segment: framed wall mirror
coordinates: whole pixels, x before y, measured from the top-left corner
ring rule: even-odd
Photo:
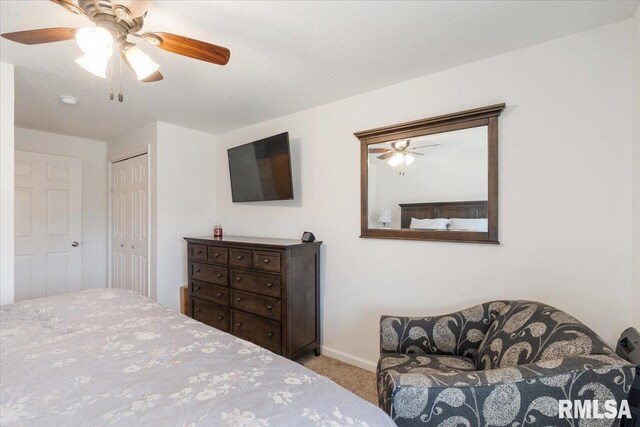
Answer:
[[[506,104],[498,104],[490,106],[354,133],[361,143],[361,238],[374,238],[450,241],[499,244],[498,235],[498,118]]]

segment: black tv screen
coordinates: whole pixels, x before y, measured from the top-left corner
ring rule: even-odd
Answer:
[[[232,195],[233,202],[265,201],[274,200],[290,200],[294,198],[292,182],[288,132],[276,135],[247,144],[229,149],[228,154]]]

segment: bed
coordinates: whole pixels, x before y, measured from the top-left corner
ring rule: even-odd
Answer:
[[[132,292],[120,288],[83,291],[0,306],[0,424],[57,426],[82,425],[121,425],[190,426],[201,425],[266,426],[338,426],[343,425],[374,426],[394,426],[393,422],[383,411],[330,381],[298,364],[248,342],[205,325]]]
[[[462,219],[482,219],[487,218],[487,200],[483,201],[463,201],[441,202],[415,203],[411,203],[399,204],[401,212],[401,228],[406,229],[410,228],[412,218],[421,219],[431,219],[440,218],[449,219],[453,218]]]

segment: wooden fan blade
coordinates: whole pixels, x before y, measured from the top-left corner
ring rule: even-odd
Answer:
[[[230,55],[229,49],[212,44],[174,34],[161,32],[155,33],[147,33],[142,35],[158,36],[161,40],[157,46],[163,50],[211,63],[225,65],[229,61]]]
[[[31,45],[63,41],[74,39],[77,29],[75,28],[57,27],[55,28],[51,28],[31,30],[2,34],[2,37],[12,41],[24,44]]]
[[[370,148],[369,151],[369,153],[385,153],[389,151],[389,149],[385,148]]]
[[[384,160],[394,156],[395,154],[395,152],[394,151],[390,151],[390,152],[383,154],[377,157],[379,159]]]
[[[159,72],[161,71],[157,71],[145,79],[142,80],[142,82],[154,82],[158,81],[163,80],[163,75]]]

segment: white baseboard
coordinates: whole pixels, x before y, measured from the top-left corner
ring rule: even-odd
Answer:
[[[376,372],[377,364],[361,358],[350,355],[340,351],[329,348],[325,346],[321,346],[322,354],[327,356],[341,361],[364,369],[372,372]]]

